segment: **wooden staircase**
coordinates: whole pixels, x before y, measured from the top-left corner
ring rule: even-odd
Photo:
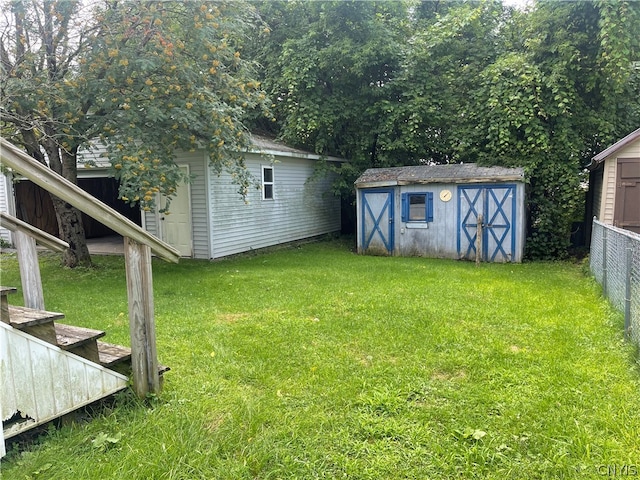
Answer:
[[[57,367],[52,369],[51,373],[54,377],[46,382],[53,385],[51,389],[68,398],[73,397],[77,399],[62,408],[64,414],[126,388],[127,378],[131,371],[131,348],[107,343],[101,340],[105,335],[104,331],[67,325],[59,322],[65,316],[60,313],[40,310],[19,306],[9,305],[7,297],[18,289],[11,287],[0,287],[0,320],[13,329],[34,338],[41,348],[43,342],[57,347],[43,355],[48,358],[53,356],[52,364],[57,365],[64,361],[74,361],[68,354],[64,360],[57,359],[55,352],[67,352],[83,359],[82,369],[89,369],[90,373],[83,373],[79,376],[90,377],[93,384],[86,387],[91,393],[85,392],[79,382],[74,382],[68,374],[70,367],[66,366],[61,367],[63,372],[60,376]],[[27,400],[19,400],[15,398],[19,394],[9,395],[9,404],[13,400],[12,405],[2,405],[3,432],[2,436],[6,439],[47,422],[61,415],[46,415],[40,420],[30,411],[41,411],[42,407],[37,405],[38,401],[62,403],[43,392],[38,392],[39,385],[31,385],[27,390]],[[21,358],[29,364],[25,370],[43,369],[48,368],[38,360],[43,357],[42,353],[35,355],[33,359],[27,359],[34,347],[25,347],[26,343],[21,347],[14,347],[13,355]],[[14,383],[28,382],[25,376],[33,380],[32,373],[23,374],[18,378],[9,378],[11,373],[1,372],[3,382],[7,382],[7,392]],[[11,352],[0,352],[0,359],[5,360],[3,356],[11,356]],[[159,374],[167,371],[168,367],[160,367]],[[110,375],[106,369],[114,372]],[[110,378],[105,381],[105,374]],[[7,348],[3,344],[0,348]]]
[[[134,223],[4,139],[0,137],[0,158],[4,168],[31,181],[121,235],[124,240],[124,258],[127,289],[131,350],[101,342],[104,332],[89,331],[59,324],[60,314],[45,311],[36,243],[58,252],[64,252],[71,245],[0,210],[2,226],[11,230],[19,265],[25,306],[36,308],[36,312],[9,306],[6,297],[16,289],[2,289],[0,324],[0,418],[4,426],[0,431],[0,459],[6,454],[4,439],[14,435],[13,430],[5,435],[6,423],[15,418],[31,419],[37,426],[125,388],[129,379],[116,371],[131,362],[131,388],[139,398],[160,393],[162,387],[161,374],[168,369],[158,364],[156,343],[152,272],[152,254],[165,261],[178,263],[180,252]]]
[[[11,287],[0,287],[0,296],[3,305],[0,319],[15,328],[47,342],[57,346],[64,350],[111,369],[118,371],[115,367],[122,363],[130,362],[131,356],[131,348],[108,343],[98,340],[106,335],[106,332],[87,328],[68,325],[57,322],[65,317],[61,313],[38,310],[20,306],[9,305],[7,297],[9,293],[15,293],[18,289]]]

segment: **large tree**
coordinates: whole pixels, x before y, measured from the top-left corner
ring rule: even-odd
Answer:
[[[402,50],[411,30],[408,22],[409,6],[403,2],[371,1],[274,2],[267,0],[256,5],[271,32],[267,40],[253,49],[254,54],[263,67],[265,89],[271,94],[278,123],[271,125],[281,137],[290,143],[324,154],[339,155],[349,159],[349,163],[342,166],[339,189],[350,189],[355,175],[366,165],[384,165],[386,159],[379,156],[380,150],[378,143],[381,127],[385,123],[384,108],[392,94],[389,90],[392,81],[401,69]]]
[[[392,85],[395,94],[388,104],[386,115],[386,129],[383,144],[385,155],[403,159],[404,164],[429,163],[452,163],[469,159],[459,156],[460,145],[468,142],[464,129],[475,106],[472,99],[479,85],[480,73],[497,58],[503,48],[502,27],[508,19],[508,11],[504,10],[499,2],[450,2],[440,5],[436,2],[422,2],[418,11],[421,15],[413,20],[413,32],[403,54],[403,70]]]
[[[258,7],[274,30],[274,43],[264,42],[262,60],[274,77],[265,79],[275,97],[281,135],[323,153],[338,153],[354,160],[342,173],[340,187],[351,190],[354,177],[366,167],[434,162],[439,163],[478,162],[488,165],[524,166],[529,183],[529,202],[527,254],[532,258],[556,258],[566,255],[572,221],[579,219],[584,191],[584,165],[588,159],[608,144],[638,127],[639,118],[640,2],[613,1],[577,2],[538,1],[524,11],[505,6],[500,2],[462,1],[458,2],[406,1],[384,2],[269,2],[268,8]]]
[[[278,133],[290,142],[324,153],[342,155],[350,162],[341,166],[336,189],[352,201],[354,180],[365,168],[415,164],[426,161],[435,162],[455,161],[453,144],[459,131],[458,121],[465,120],[464,115],[479,72],[495,57],[495,44],[502,9],[500,3],[482,2],[439,2],[406,0],[375,2],[345,1],[304,2],[268,1],[258,4],[258,9],[272,31],[269,39],[258,47],[257,57],[265,67],[265,85],[274,98]]]
[[[158,193],[170,197],[183,179],[174,161],[176,149],[206,148],[212,165],[219,171],[225,169],[232,173],[242,196],[251,184],[241,153],[248,145],[248,135],[243,123],[247,111],[258,110],[267,114],[267,101],[251,64],[242,56],[242,44],[261,26],[250,4],[243,2],[171,2],[40,0],[11,0],[4,3],[0,37],[1,70],[0,87],[2,93],[1,116],[3,135],[24,147],[29,154],[73,182],[77,183],[77,152],[98,140],[107,146],[114,176],[120,181],[120,197],[147,210],[153,208]],[[63,202],[53,197],[61,237],[72,245],[63,258],[66,265],[91,264],[79,212]]]
[[[532,258],[557,258],[566,255],[573,221],[582,220],[585,181],[584,167],[593,155],[637,127],[640,122],[638,112],[637,67],[640,55],[640,4],[635,2],[569,2],[539,1],[531,12],[514,16],[505,30],[505,40],[511,41],[503,53],[483,70],[480,76],[481,83],[475,93],[469,124],[465,131],[468,149],[476,159],[486,164],[517,165],[525,167],[530,184],[527,253]]]

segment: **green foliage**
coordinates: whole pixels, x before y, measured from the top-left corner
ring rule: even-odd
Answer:
[[[584,168],[592,156],[630,131],[628,126],[640,120],[619,107],[624,104],[637,105],[639,100],[631,92],[632,62],[640,57],[637,35],[629,35],[625,28],[639,29],[640,6],[621,2],[541,2],[528,15],[515,18],[514,26],[521,25],[527,39],[501,56],[482,73],[483,82],[478,92],[475,122],[479,126],[471,136],[472,142],[478,149],[478,159],[485,164],[520,165],[525,167],[529,181],[529,236],[527,242],[527,256],[534,258],[561,258],[566,255],[569,242],[571,222],[582,219],[585,175]],[[624,26],[615,32],[608,25],[610,15],[620,15]]]
[[[548,76],[524,54],[504,54],[481,73],[481,84],[477,92],[477,109],[470,115],[476,126],[469,135],[478,161],[486,165],[523,166],[529,183],[528,195],[529,217],[527,247],[528,257],[542,259],[561,258],[566,255],[569,242],[571,222],[575,220],[577,211],[584,193],[580,187],[582,158],[576,153],[582,146],[567,119],[571,114],[570,106],[574,103],[556,79]]]
[[[249,5],[238,3],[209,3],[193,2],[169,3],[131,2],[120,8],[118,3],[105,11],[100,22],[119,26],[102,37],[84,59],[92,76],[101,78],[100,93],[94,102],[95,112],[90,118],[101,139],[109,145],[109,154],[123,198],[148,209],[153,206],[156,192],[171,196],[181,176],[173,158],[176,150],[188,151],[203,147],[208,152],[210,162],[218,172],[228,170],[239,187],[239,193],[244,196],[252,182],[243,162],[243,153],[249,146],[249,138],[243,123],[245,111],[260,108],[267,114],[266,97],[254,75],[252,64],[243,58],[241,51],[244,36],[257,25]],[[96,92],[88,90],[87,94],[94,96]]]
[[[91,442],[92,446],[96,449],[104,452],[117,445],[122,438],[122,432],[119,432],[114,435],[109,435],[101,431]]]
[[[320,153],[342,155],[357,162],[365,157],[376,165],[377,157],[376,137],[379,123],[380,102],[389,98],[388,86],[398,70],[403,42],[408,32],[405,28],[406,6],[400,2],[327,1],[323,2],[267,2],[257,4],[261,15],[271,28],[270,41],[264,45],[254,46],[254,54],[265,67],[265,88],[271,93],[279,120],[280,134],[286,140]]]
[[[405,158],[404,163],[434,162],[439,163],[453,163],[469,158],[469,142],[465,129],[476,105],[470,101],[478,87],[478,80],[485,65],[497,56],[500,41],[497,36],[502,18],[502,9],[498,3],[488,2],[482,4],[466,3],[453,4],[446,10],[420,20],[415,23],[410,45],[403,53],[403,72],[393,84],[399,102],[389,102],[385,116],[388,121],[382,143],[387,155],[394,158]]]
[[[290,141],[323,153],[345,155],[352,163],[343,167],[337,190],[353,196],[353,181],[366,168],[424,163],[478,162],[487,165],[523,166],[528,176],[530,201],[527,252],[532,259],[566,256],[571,222],[580,219],[585,177],[584,166],[596,154],[640,125],[640,4],[626,1],[564,2],[541,0],[525,11],[505,7],[499,2],[269,2],[258,4],[258,9],[272,29],[272,41],[250,51],[265,65],[265,83],[273,95],[278,119],[275,131]]]
[[[529,183],[528,255],[534,259],[565,256],[571,222],[579,218],[585,167],[591,157],[640,125],[640,3],[624,1],[564,2],[540,0],[524,11],[504,7],[500,2],[399,0],[388,2],[331,1],[311,2],[295,1],[229,2],[118,2],[92,5],[92,13],[79,2],[53,2],[49,12],[39,2],[8,2],[6,11],[14,15],[3,36],[11,47],[2,63],[3,130],[22,141],[33,155],[44,149],[53,168],[74,179],[76,148],[97,137],[107,144],[123,198],[151,209],[157,193],[171,194],[181,177],[172,159],[175,149],[206,148],[216,170],[230,170],[243,195],[252,184],[238,152],[248,145],[243,122],[250,121],[253,128],[274,133],[291,143],[320,153],[344,156],[351,161],[340,169],[336,192],[353,196],[353,181],[365,168],[424,163],[478,162],[488,165],[524,166]],[[262,84],[257,81],[256,63],[261,66]],[[271,107],[277,120],[267,114]]]
[[[635,350],[623,338],[623,318],[602,297],[596,284],[574,263],[482,264],[419,258],[353,256],[350,242],[345,239],[217,261],[153,262],[155,315],[159,360],[172,368],[165,376],[163,393],[149,405],[126,394],[90,422],[54,429],[20,452],[12,448],[2,462],[2,478],[92,479],[296,479],[319,478],[380,479],[434,478],[489,479],[600,479],[598,465],[636,464],[640,455],[640,381]],[[95,257],[95,269],[61,269],[55,256],[40,256],[46,307],[66,314],[65,322],[107,331],[106,342],[129,344],[124,261],[119,257]],[[15,255],[0,255],[3,284],[19,285],[19,271]]]
[[[10,139],[26,146],[28,151],[44,161],[40,149],[45,150],[50,166],[75,182],[75,157],[78,149],[98,139],[107,145],[114,175],[120,182],[120,197],[147,209],[153,208],[157,192],[171,197],[182,178],[174,160],[176,149],[205,148],[216,171],[229,170],[243,196],[252,182],[240,154],[248,145],[248,135],[243,123],[247,112],[256,110],[268,115],[267,98],[255,76],[254,65],[241,55],[244,38],[261,26],[250,4],[241,2],[111,2],[86,4],[67,0],[50,2],[7,2],[7,11],[12,14],[3,25],[3,60],[2,65],[3,125],[13,124]]]
[[[581,221],[581,217],[576,218],[576,212],[579,212],[578,207],[583,207],[582,200],[584,193],[579,184],[580,177],[575,174],[576,166],[564,163],[560,157],[555,163],[547,162],[542,164],[533,172],[528,201],[532,223],[528,225],[529,233],[527,241],[527,254],[529,258],[544,259],[566,258],[568,249],[572,222]]]

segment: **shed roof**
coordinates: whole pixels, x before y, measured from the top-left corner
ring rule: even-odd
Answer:
[[[367,169],[355,182],[356,188],[418,184],[441,183],[495,183],[511,181],[524,181],[524,168],[488,167],[482,167],[475,164],[450,164],[448,165],[430,165]]]
[[[595,168],[602,162],[607,158],[611,156],[623,148],[640,138],[640,127],[617,142],[607,148],[592,158],[592,160],[589,166],[591,170]]]

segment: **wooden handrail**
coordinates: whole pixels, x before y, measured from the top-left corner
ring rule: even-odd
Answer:
[[[68,243],[23,221],[8,214],[0,211],[0,225],[5,228],[11,231],[23,231],[35,239],[37,243],[48,248],[49,249],[58,252],[62,252],[69,247]]]
[[[36,309],[44,310],[44,299],[36,246],[36,242],[54,251],[62,252],[69,247],[68,243],[61,240],[31,225],[4,212],[0,212],[1,225],[14,232],[14,239],[20,271],[25,306]]]
[[[159,393],[160,387],[156,347],[151,260],[151,252],[165,260],[177,263],[180,257],[179,251],[150,234],[116,211],[37,161],[4,139],[0,138],[0,157],[4,164],[46,190],[104,224],[124,237],[125,262],[126,268],[133,381],[133,387],[139,398],[143,398],[149,393]],[[41,291],[41,287],[24,286],[23,289],[30,292]],[[32,270],[39,272],[36,254],[31,254],[35,259]],[[42,307],[32,307],[44,309],[44,301],[36,298],[33,303],[40,303]],[[35,241],[31,240],[32,246],[31,251],[35,253]]]
[[[164,260],[177,263],[180,257],[180,252],[143,229],[82,189],[31,157],[3,138],[0,138],[0,154],[3,164],[24,176],[36,184],[95,219],[124,237],[130,238],[139,243],[148,245],[153,253]]]

